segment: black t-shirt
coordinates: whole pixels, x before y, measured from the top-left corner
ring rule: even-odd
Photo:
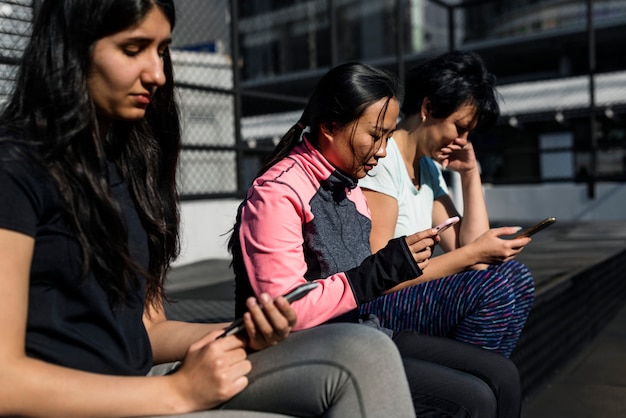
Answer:
[[[111,308],[104,291],[91,272],[85,280],[81,276],[81,254],[78,241],[63,219],[62,202],[55,185],[47,172],[24,156],[10,156],[9,148],[15,149],[16,144],[0,141],[0,228],[10,229],[36,238],[30,276],[26,344],[27,355],[52,363],[80,370],[117,375],[145,375],[152,365],[152,354],[148,336],[142,321],[145,292],[144,283],[132,292],[128,304]],[[147,237],[138,217],[126,184],[121,179],[114,165],[110,163],[109,172],[112,193],[122,208],[129,233],[129,247],[131,254],[141,265],[146,266],[148,261]],[[17,146],[27,151],[24,145]]]

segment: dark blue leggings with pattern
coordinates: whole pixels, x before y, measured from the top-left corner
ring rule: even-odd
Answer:
[[[413,286],[381,297],[360,307],[361,314],[373,314],[379,317],[382,326],[397,331],[411,329],[425,335],[450,337],[456,340],[478,345],[486,349],[498,352],[509,358],[515,347],[534,301],[534,281],[528,268],[517,261],[511,261],[498,265],[493,265],[484,270],[471,270]]]

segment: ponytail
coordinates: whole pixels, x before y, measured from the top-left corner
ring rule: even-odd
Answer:
[[[301,118],[298,122],[291,127],[283,136],[276,146],[268,160],[262,165],[255,177],[259,177],[267,171],[268,169],[288,155],[291,151],[300,141],[303,133],[306,127]]]

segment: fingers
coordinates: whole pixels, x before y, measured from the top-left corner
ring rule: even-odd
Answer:
[[[476,166],[476,159],[471,142],[468,141],[461,144],[454,142],[440,149],[439,153],[436,156],[438,162],[445,168],[449,168],[455,171],[466,171]]]
[[[296,324],[297,315],[291,306],[282,296],[273,301],[268,294],[262,293],[259,297],[261,305],[259,305],[255,298],[249,298],[246,302],[249,311],[243,315],[244,322],[250,342],[250,347],[254,349],[260,349],[275,344],[288,336],[292,327]]]
[[[438,243],[440,239],[435,229],[432,228],[416,233],[406,237],[406,241],[410,251],[414,259],[422,271],[428,263],[424,264],[432,255],[433,246]]]
[[[247,374],[251,369],[251,365],[247,358],[247,354],[245,350],[245,343],[239,339],[231,336],[221,339],[215,339],[215,334],[219,335],[220,331],[210,333],[190,346],[186,359],[194,359],[203,363],[205,367],[209,367],[213,370],[226,369],[230,369],[231,376],[243,375]],[[209,340],[212,336],[214,340]]]
[[[531,240],[529,237],[523,237],[508,239],[507,237],[518,231],[519,227],[501,227],[491,229],[485,233],[470,245],[475,249],[476,259],[476,263],[499,264],[514,259]]]
[[[217,330],[208,333],[194,343],[190,345],[189,350],[193,351],[194,350],[198,350],[205,346],[209,343],[215,340],[223,335],[224,331],[222,330]],[[240,340],[233,339],[229,339],[230,343],[227,349],[240,348],[246,347],[244,343],[236,342]]]
[[[419,251],[415,252],[411,251],[414,259],[418,265],[419,265],[428,261],[432,255],[432,249],[429,245],[423,249]]]
[[[179,370],[172,374],[170,378],[178,380],[174,387],[181,389],[181,396],[196,405],[190,409],[209,409],[231,398],[243,390],[248,384],[247,376],[252,369],[252,364],[247,358],[247,354],[245,350],[245,344],[238,338],[234,336],[217,339],[221,331],[216,331],[208,334],[190,346]]]
[[[516,226],[503,226],[505,227],[492,228],[491,230],[495,235],[499,237],[512,235],[520,231],[522,227]]]
[[[506,237],[511,236],[518,232],[522,228],[518,227],[499,227],[491,230],[496,237],[501,238],[505,238],[511,248],[522,248],[529,244],[532,238],[526,236],[522,236],[515,238],[508,238]]]
[[[429,259],[427,259],[423,261],[418,263],[418,267],[423,271],[425,270],[429,263]]]
[[[413,234],[406,237],[406,241],[409,246],[411,246],[421,241],[426,245],[422,246],[433,246],[438,242],[437,238],[437,232],[434,228],[430,228],[425,230],[417,232]]]
[[[274,299],[274,305],[280,312],[280,314],[286,318],[290,327],[293,327],[295,324],[297,319],[297,315],[295,311],[291,306],[291,305],[282,295]]]
[[[470,147],[458,145],[459,144],[451,144],[447,146],[440,149],[440,153],[439,158],[441,160],[452,158],[457,158],[462,157],[460,153],[462,152],[464,153],[471,150]]]

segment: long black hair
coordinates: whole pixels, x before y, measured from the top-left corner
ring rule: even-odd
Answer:
[[[319,130],[324,125],[335,125],[341,128],[358,119],[369,106],[387,98],[387,102],[383,108],[379,119],[384,117],[389,101],[393,99],[401,101],[402,90],[396,76],[388,71],[355,61],[351,61],[337,66],[328,71],[319,81],[310,97],[298,122],[291,127],[277,145],[268,161],[261,166],[258,176],[262,174],[287,155],[296,145],[304,128],[308,126],[311,132],[309,139],[316,146]]]
[[[157,89],[143,119],[134,122],[114,121],[106,138],[100,138],[95,108],[87,88],[87,79],[93,46],[97,40],[138,24],[156,6],[162,11],[173,28],[175,24],[175,12],[172,0],[45,0],[37,12],[30,41],[25,50],[14,90],[1,117],[0,124],[14,135],[36,145],[38,158],[56,183],[66,207],[68,224],[75,230],[82,252],[82,269],[84,277],[91,270],[106,292],[112,304],[125,303],[130,285],[140,280],[147,280],[147,301],[156,302],[163,294],[163,283],[167,269],[179,250],[179,211],[175,175],[181,140],[178,109],[175,101],[171,58],[167,49],[163,57],[165,84]],[[114,161],[127,183],[143,225],[148,235],[150,259],[147,272],[130,257],[127,244],[127,231],[118,206],[110,193],[107,174],[107,158]]]
[[[388,71],[359,62],[354,61],[338,65],[327,72],[319,81],[310,97],[300,118],[285,134],[275,148],[268,161],[262,165],[256,177],[261,175],[283,158],[299,143],[301,134],[307,126],[310,130],[309,141],[315,146],[320,146],[317,142],[319,130],[325,125],[334,125],[339,128],[344,127],[361,117],[368,107],[386,98],[386,102],[381,111],[379,121],[384,118],[389,102],[393,99],[401,101],[402,90],[397,77]],[[241,244],[238,236],[241,219],[241,205],[228,243],[228,248],[234,260],[241,257]],[[251,293],[249,282],[241,284]],[[238,265],[233,262],[236,274]],[[245,277],[244,273],[235,275]]]
[[[473,52],[463,51],[450,51],[427,61],[409,70],[406,75],[404,100],[401,108],[404,118],[419,113],[425,97],[430,99],[432,116],[438,118],[446,118],[461,106],[467,104],[475,105],[477,112],[477,122],[476,131],[483,132],[492,127],[497,121],[499,114],[499,108],[495,86],[496,77],[487,70],[483,61],[479,55]]]

